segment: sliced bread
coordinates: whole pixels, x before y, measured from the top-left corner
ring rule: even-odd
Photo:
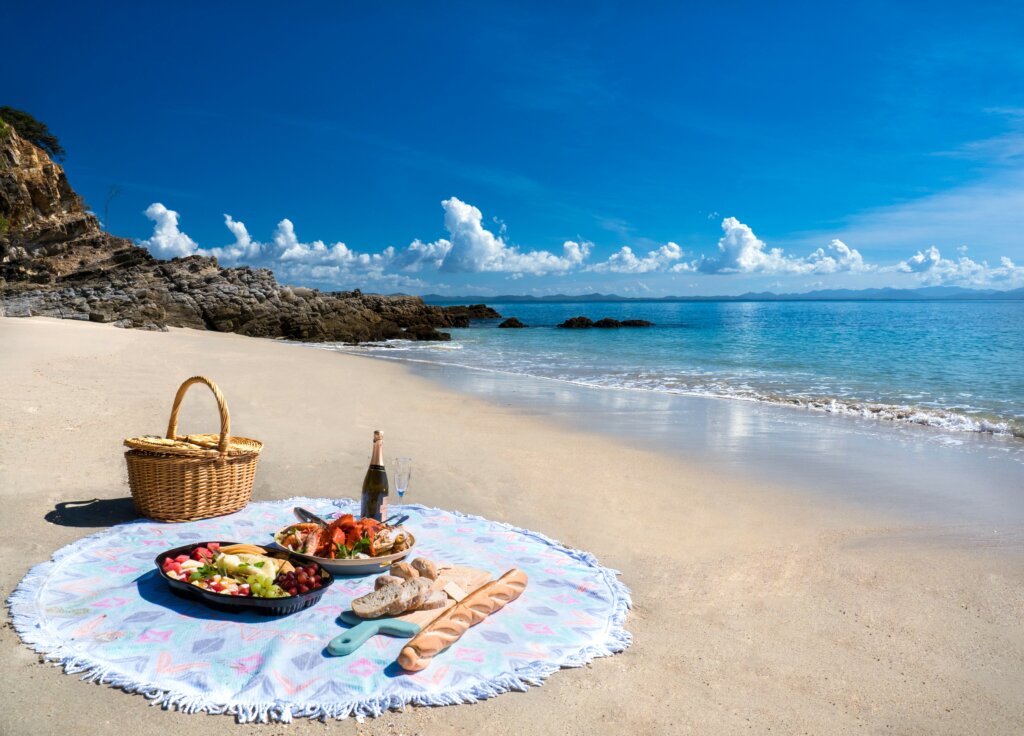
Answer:
[[[417,609],[429,596],[432,591],[432,581],[417,578],[406,582],[401,585],[397,597],[387,608],[387,615],[393,616]]]
[[[387,615],[395,615],[390,612],[395,606],[404,585],[389,583],[352,601],[352,611],[361,618],[368,619],[378,618]]]
[[[448,601],[448,596],[442,591],[436,591],[431,593],[427,600],[416,610],[430,610],[444,608]]]

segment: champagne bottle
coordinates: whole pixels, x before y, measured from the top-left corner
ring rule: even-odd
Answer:
[[[366,518],[373,518],[382,522],[387,516],[387,507],[389,488],[387,475],[383,462],[383,432],[376,430],[373,437],[373,449],[369,467],[365,476],[362,487],[361,506],[361,517]]]

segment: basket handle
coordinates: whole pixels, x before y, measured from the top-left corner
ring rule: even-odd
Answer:
[[[203,383],[211,389],[217,402],[220,416],[220,436],[217,450],[222,457],[226,456],[230,440],[230,416],[225,399],[218,386],[210,379],[204,376],[193,376],[181,384],[175,397],[169,421],[167,432],[167,438],[172,440],[176,439],[179,410],[186,393],[191,386],[198,383]]]

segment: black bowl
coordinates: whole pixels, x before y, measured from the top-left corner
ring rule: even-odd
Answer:
[[[214,609],[231,612],[243,612],[248,611],[266,615],[285,615],[297,612],[315,605],[334,581],[332,574],[321,566],[316,565],[323,581],[320,588],[284,598],[268,598],[233,596],[202,589],[192,584],[169,577],[163,570],[163,562],[167,557],[175,558],[180,555],[191,556],[192,552],[198,547],[207,545],[212,542],[219,543],[222,548],[239,542],[210,540],[210,542],[194,543],[162,552],[156,557],[155,562],[159,574],[167,583],[175,595],[197,600]],[[300,556],[281,550],[269,549],[266,554],[270,557],[287,560],[297,567],[305,567],[312,563]]]

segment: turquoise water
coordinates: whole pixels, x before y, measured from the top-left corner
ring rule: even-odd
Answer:
[[[790,405],[804,410],[844,414],[902,424],[925,424],[952,432],[976,432],[1024,437],[1024,302],[857,302],[555,303],[494,305],[506,316],[516,316],[531,327],[520,330],[496,329],[497,321],[477,323],[470,329],[454,330],[451,344],[392,344],[359,348],[387,357],[556,379],[591,386],[722,397]],[[554,325],[573,316],[649,319],[657,325],[651,329],[565,330]]]

